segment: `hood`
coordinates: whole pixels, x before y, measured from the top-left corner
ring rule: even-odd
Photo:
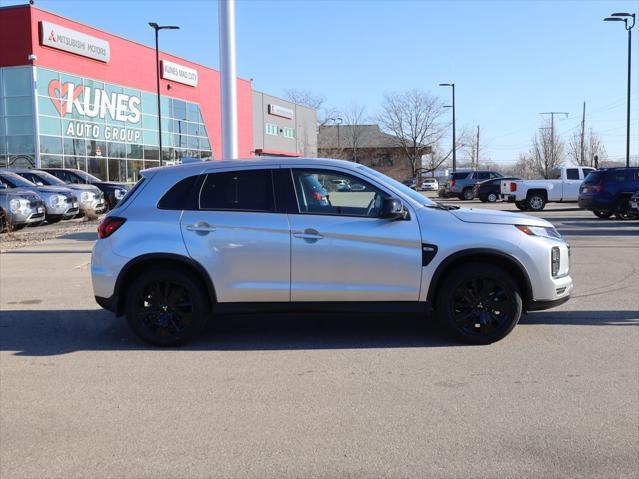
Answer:
[[[73,190],[86,191],[90,191],[96,193],[97,193],[101,190],[95,186],[90,184],[69,184],[64,187]]]
[[[32,189],[38,192],[47,193],[58,193],[66,195],[72,194],[72,191],[70,191],[70,188],[61,186],[36,186],[38,187],[33,187]]]
[[[26,188],[14,188],[10,189],[0,190],[0,196],[10,196],[21,197],[31,199],[36,199],[41,200],[40,196],[37,194],[35,190],[33,190]]]
[[[449,212],[463,222],[472,223],[497,224],[521,225],[547,227],[553,227],[551,223],[543,219],[524,214],[482,209],[463,208],[458,210],[452,210]]]

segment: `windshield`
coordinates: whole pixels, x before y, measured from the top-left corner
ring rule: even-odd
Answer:
[[[436,203],[424,196],[420,193],[410,188],[402,183],[366,166],[361,165],[357,168],[364,171],[390,185],[412,199],[419,204],[423,206],[436,206]]]
[[[70,170],[70,172],[76,175],[81,178],[81,180],[88,183],[101,182],[103,181],[100,179],[86,172],[79,170]]]
[[[43,184],[53,186],[66,186],[65,182],[47,172],[41,171],[36,172],[38,173],[33,173],[34,176],[40,180]]]
[[[27,187],[32,188],[36,186],[35,184],[18,175],[14,173],[2,173],[0,176],[0,180],[14,187]]]

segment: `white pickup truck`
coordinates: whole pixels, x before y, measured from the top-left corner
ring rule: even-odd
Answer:
[[[509,202],[513,202],[521,210],[542,211],[548,202],[578,202],[579,188],[585,177],[595,168],[585,167],[563,167],[552,171],[550,179],[528,180],[502,180],[500,186],[500,192]]]

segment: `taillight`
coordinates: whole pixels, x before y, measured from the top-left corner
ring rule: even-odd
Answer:
[[[599,193],[603,191],[603,185],[601,182],[593,187],[594,192],[595,192]]]
[[[456,186],[455,185],[456,180],[452,179],[451,181],[450,179],[450,186],[452,187]]]
[[[106,238],[112,235],[117,229],[125,223],[126,219],[119,217],[107,217],[102,221],[98,227],[98,238],[102,239]]]
[[[515,192],[517,188],[517,184],[512,182],[510,184],[510,192]]]

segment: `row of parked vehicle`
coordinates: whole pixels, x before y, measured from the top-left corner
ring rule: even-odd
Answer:
[[[590,167],[563,167],[554,171],[550,179],[530,180],[504,176],[495,171],[463,171],[453,173],[443,187],[439,191],[440,196],[448,198],[455,197],[464,200],[479,199],[483,202],[495,202],[501,199],[515,204],[518,209],[525,211],[541,211],[549,202],[577,202],[580,208],[592,211],[598,218],[608,218],[614,216],[620,219],[633,219],[637,217],[636,198],[639,192],[639,168],[635,167],[610,168],[597,170]]]
[[[101,214],[114,207],[130,188],[126,184],[102,181],[98,178],[81,170],[56,168],[40,169],[15,168],[9,169],[0,169],[0,232],[8,230],[16,230],[29,226],[39,226],[46,222],[51,224],[89,214]]]

